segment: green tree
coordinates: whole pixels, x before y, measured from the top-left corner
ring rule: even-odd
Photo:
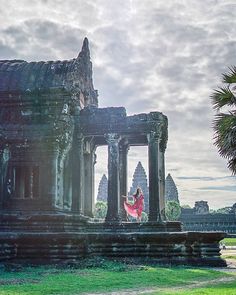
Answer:
[[[178,220],[180,216],[181,212],[181,208],[178,202],[172,201],[168,201],[166,204],[166,216],[168,220],[173,221]]]
[[[147,222],[148,220],[148,214],[146,212],[142,212],[141,221],[143,222]]]
[[[214,214],[218,213],[215,211],[217,210],[212,209],[211,210],[210,208],[209,213]]]
[[[232,207],[222,207],[224,208],[220,208],[216,210],[216,213],[227,214],[231,213],[232,209]]]
[[[223,74],[223,80],[224,86],[220,87],[214,91],[211,96],[213,107],[217,112],[217,113],[213,122],[214,134],[214,143],[217,147],[220,155],[228,160],[228,168],[236,175],[236,98],[235,94],[236,78],[236,67],[229,68],[229,73]],[[224,110],[222,113],[222,108]]]
[[[107,203],[102,201],[97,201],[95,205],[94,216],[96,218],[98,218],[105,219],[107,211]]]

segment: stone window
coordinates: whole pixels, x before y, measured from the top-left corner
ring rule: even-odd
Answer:
[[[27,166],[15,165],[17,166],[13,166],[9,167],[9,172],[8,174],[6,187],[7,193],[10,197],[20,199],[28,199],[37,198],[39,194],[39,167],[37,166]]]

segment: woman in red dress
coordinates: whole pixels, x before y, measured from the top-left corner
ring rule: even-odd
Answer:
[[[136,192],[133,196],[134,200],[134,203],[132,204],[128,203],[127,198],[127,196],[122,196],[126,198],[126,199],[124,202],[124,207],[127,213],[128,214],[133,217],[137,219],[138,223],[139,221],[140,223],[142,214],[144,203],[144,197],[141,188],[138,187]]]

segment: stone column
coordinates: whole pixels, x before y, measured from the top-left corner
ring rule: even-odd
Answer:
[[[160,135],[158,131],[151,131],[149,135],[148,136],[148,146],[149,168],[149,221],[152,222],[157,222],[157,221],[161,222],[160,197],[160,184],[159,169],[160,165],[159,160],[159,147]]]
[[[80,133],[74,141],[73,148],[72,179],[72,211],[76,212],[80,214],[83,214],[84,208],[84,137]]]
[[[160,145],[159,160],[160,166],[159,170],[160,178],[160,208],[161,216],[162,220],[166,220],[165,209],[165,149],[164,151],[162,145]]]
[[[55,145],[51,147],[51,148],[48,152],[47,160],[48,162],[47,169],[48,167],[47,174],[47,179],[46,177],[47,187],[46,192],[48,201],[50,205],[51,209],[57,209],[57,179],[58,167],[58,163],[59,149],[57,145]]]
[[[106,135],[106,139],[108,144],[108,203],[107,201],[108,206],[106,218],[106,222],[112,222],[110,223],[116,222],[120,222],[120,217],[119,213],[120,209],[120,194],[119,171],[119,142],[120,138],[118,134],[112,133]]]
[[[0,146],[0,209],[1,211],[3,202],[4,188],[4,166],[3,168],[4,164],[3,157],[4,150],[3,146]]]
[[[32,166],[32,194],[33,198],[38,198],[40,194],[39,193],[40,189],[39,176],[39,168],[38,166],[34,166],[33,168]]]
[[[85,150],[85,159],[84,163],[85,171],[85,176],[84,180],[85,182],[84,193],[85,197],[84,204],[84,211],[85,215],[92,217],[93,217],[94,205],[94,174],[95,156],[95,152],[93,147],[91,143],[87,143],[87,147]]]
[[[25,198],[33,198],[33,167],[31,166],[26,166],[25,169],[26,169],[25,174]]]
[[[123,195],[127,196],[127,161],[128,163],[127,158],[129,147],[127,143],[127,142],[123,143],[122,143],[119,148],[119,153],[120,171],[120,213],[122,220],[127,221],[127,216],[126,212],[124,208],[124,201],[125,199],[121,196]]]
[[[21,166],[17,167],[17,185],[16,190],[17,188],[17,193],[16,197],[22,199],[26,198],[25,197],[25,176],[26,172],[25,167]]]

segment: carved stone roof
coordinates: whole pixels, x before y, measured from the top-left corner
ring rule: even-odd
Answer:
[[[22,60],[0,60],[0,94],[2,97],[3,93],[28,92],[39,90],[62,88],[75,93],[77,92],[81,92],[85,98],[89,97],[90,103],[96,105],[97,103],[97,94],[93,87],[92,76],[92,64],[90,60],[90,55],[87,38],[85,38],[83,44],[82,49],[77,58],[69,60],[57,61],[51,61],[29,62]]]

